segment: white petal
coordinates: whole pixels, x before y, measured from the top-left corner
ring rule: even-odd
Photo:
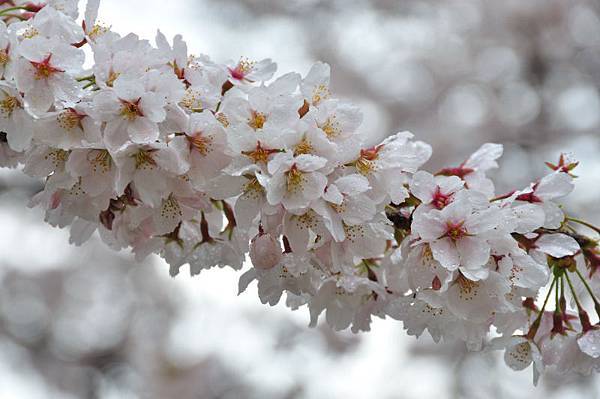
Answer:
[[[508,347],[504,355],[504,359],[507,365],[512,369],[518,371],[522,370],[528,367],[533,361],[532,356],[532,348],[530,343],[526,340],[522,341],[524,342],[516,343]]]
[[[430,247],[434,258],[444,267],[449,270],[453,270],[457,269],[460,265],[459,254],[457,250],[455,245],[450,238],[444,238],[430,243]]]
[[[598,329],[587,331],[584,335],[577,339],[577,343],[582,352],[595,359],[600,358],[600,330]]]
[[[416,212],[412,227],[413,231],[425,240],[435,240],[441,237],[446,233],[447,225],[439,210],[433,210],[426,213]]]
[[[535,190],[536,195],[544,200],[548,200],[560,198],[565,196],[572,192],[574,186],[572,177],[565,173],[560,172],[556,172],[543,177]]]
[[[543,225],[546,217],[542,208],[536,204],[525,204],[514,207],[512,211],[516,218],[517,225],[514,231],[521,234],[524,234],[535,230]]]
[[[576,240],[571,237],[564,234],[545,234],[537,240],[535,244],[538,250],[556,258],[561,258],[567,256],[573,255],[580,250],[580,247]]]
[[[461,266],[470,269],[476,269],[484,265],[488,262],[490,254],[490,245],[483,239],[475,237],[463,237],[456,242],[456,246],[460,255],[460,260]]]
[[[474,214],[467,218],[464,226],[470,234],[480,234],[491,230],[497,226],[500,222],[500,215],[496,209],[488,209]]]
[[[503,152],[503,146],[499,144],[487,143],[482,146],[474,153],[470,156],[464,166],[468,168],[474,169],[482,171],[486,171],[490,169],[499,167],[496,160],[502,156]]]
[[[351,175],[344,176],[336,180],[335,183],[339,190],[343,193],[349,195],[354,195],[362,193],[367,191],[370,187],[369,182],[367,178],[361,175],[357,174],[349,174]]]
[[[410,190],[412,194],[420,200],[425,203],[430,203],[437,188],[437,185],[434,178],[430,173],[423,171],[419,171],[414,174],[411,182],[410,183]]]

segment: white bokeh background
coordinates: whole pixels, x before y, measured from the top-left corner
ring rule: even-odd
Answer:
[[[530,370],[516,374],[506,368],[495,354],[468,354],[460,344],[434,345],[427,336],[418,341],[404,334],[400,322],[376,320],[369,334],[334,333],[324,326],[309,330],[307,310],[292,312],[281,305],[271,308],[261,305],[253,288],[237,297],[237,274],[227,270],[213,270],[193,279],[183,273],[176,279],[168,278],[168,268],[156,257],[136,265],[129,254],[113,254],[96,239],[79,249],[68,245],[68,234],[42,224],[42,214],[25,206],[37,183],[21,176],[18,171],[0,170],[0,398],[407,398],[600,398],[600,383],[596,377],[564,381],[547,377],[538,389],[532,388]],[[158,27],[169,37],[182,33],[192,53],[209,54],[214,60],[275,58],[281,72],[296,71],[305,73],[318,58],[332,63],[334,90],[360,104],[365,111],[364,134],[375,141],[397,130],[409,128],[433,145],[437,153],[430,166],[432,170],[446,162],[457,162],[483,142],[494,139],[508,146],[502,170],[497,175],[501,185],[526,182],[543,171],[542,160],[554,160],[562,150],[573,152],[582,162],[577,191],[567,205],[592,221],[600,222],[600,133],[600,104],[597,81],[600,69],[591,72],[568,54],[575,47],[580,59],[600,44],[600,22],[594,1],[578,1],[565,10],[554,1],[532,1],[528,4],[513,0],[495,6],[483,1],[408,2],[289,0],[281,1],[191,0],[102,0],[100,20],[120,33],[132,31],[152,41]],[[519,18],[533,18],[542,32],[532,43],[520,43],[517,35]],[[544,24],[553,6],[561,13],[568,38],[552,42],[557,32]],[[543,82],[529,76],[525,66],[532,51],[546,63]]]

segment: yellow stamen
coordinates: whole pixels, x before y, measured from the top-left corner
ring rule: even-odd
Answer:
[[[313,90],[312,105],[316,106],[323,100],[325,100],[330,97],[330,92],[327,86],[322,84],[318,86]]]
[[[137,152],[133,155],[135,161],[135,165],[136,169],[153,169],[156,165],[156,163],[152,156],[153,150],[141,150]]]
[[[35,28],[33,27],[29,27],[24,31],[23,36],[24,39],[30,39],[39,35],[39,31]]]
[[[304,138],[294,147],[294,155],[296,156],[304,154],[312,154],[313,150],[313,148],[311,143],[306,137],[302,137]]]
[[[106,82],[106,85],[109,87],[113,87],[114,83],[117,80],[120,75],[121,74],[113,71],[111,71]]]
[[[57,119],[59,126],[65,130],[69,131],[77,127],[82,128],[81,123],[82,115],[78,114],[74,109],[68,109],[58,114]]]
[[[198,134],[194,136],[188,136],[188,139],[192,148],[198,151],[201,155],[205,156],[212,151],[212,137],[208,137]]]
[[[287,191],[292,193],[297,192],[301,190],[306,180],[303,172],[301,171],[294,165],[287,173]]]
[[[2,116],[6,118],[10,117],[15,109],[15,108],[20,107],[20,104],[17,98],[12,96],[7,95],[1,102],[0,100],[0,112]]]
[[[10,60],[7,49],[4,49],[0,50],[0,66],[6,66]]]
[[[112,158],[107,150],[93,150],[88,153],[88,160],[92,169],[94,173],[106,173],[111,170],[112,162]]]
[[[264,114],[260,112],[252,110],[254,111],[251,112],[251,116],[248,120],[248,125],[254,129],[255,130],[262,129],[267,120],[267,116]]]
[[[328,118],[324,124],[320,126],[319,126],[327,136],[329,139],[334,138],[340,135],[341,133],[341,127],[335,116],[331,116],[333,117]]]

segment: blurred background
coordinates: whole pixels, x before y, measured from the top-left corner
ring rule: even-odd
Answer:
[[[38,182],[26,179],[19,171],[0,170],[0,399],[59,398],[195,398],[376,398],[389,399],[436,398],[600,398],[600,378],[593,376],[566,381],[547,376],[536,390],[531,385],[531,369],[517,374],[509,370],[497,354],[468,354],[461,344],[434,345],[427,336],[418,341],[404,334],[400,322],[377,320],[369,334],[334,333],[325,326],[308,329],[308,312],[262,307],[253,289],[237,298],[237,273],[221,270],[205,272],[198,278],[168,278],[168,268],[157,258],[136,265],[129,254],[113,254],[96,239],[79,249],[68,245],[68,233],[43,225],[41,212],[25,207],[29,197],[41,188]],[[295,71],[305,74],[316,59],[332,64],[333,92],[360,105],[366,114],[362,134],[374,143],[397,130],[409,130],[434,146],[434,157],[427,166],[430,171],[459,162],[486,141],[505,144],[502,170],[495,174],[501,191],[519,188],[545,172],[543,161],[556,161],[561,152],[571,152],[581,162],[577,190],[566,203],[573,214],[600,224],[600,4],[595,0],[444,0],[216,0],[138,1],[102,0],[101,21],[121,33],[134,32],[152,40],[158,27],[168,36],[183,33],[193,54],[205,53],[220,62],[245,56],[251,59],[274,58],[279,64],[279,73]]]

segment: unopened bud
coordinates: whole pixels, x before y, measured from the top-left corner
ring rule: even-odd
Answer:
[[[271,235],[267,233],[259,234],[253,238],[251,242],[249,255],[254,267],[258,269],[267,270],[273,268],[280,262],[282,255],[282,249],[279,241]]]

